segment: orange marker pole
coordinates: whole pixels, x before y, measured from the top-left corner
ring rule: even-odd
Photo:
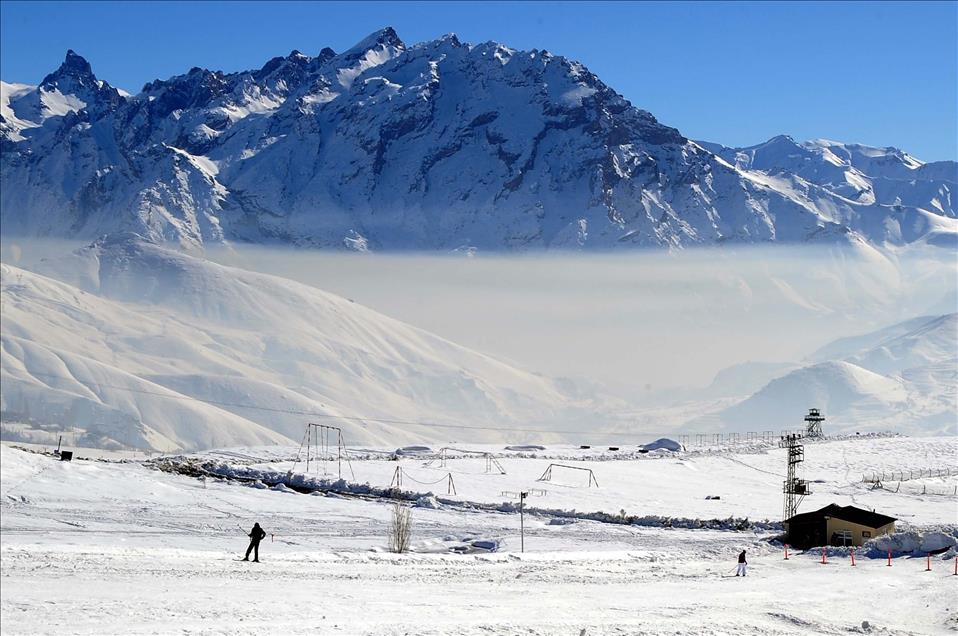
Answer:
[[[931,571],[930,560],[930,554],[926,554],[926,571]]]
[[[887,566],[891,568],[892,564],[891,558],[892,560],[891,550],[888,550],[888,555]]]
[[[851,557],[851,566],[855,568],[855,557],[854,548],[852,548],[850,553]]]
[[[785,553],[784,558],[784,560],[789,560],[788,550],[788,546],[787,542],[784,546]],[[958,564],[958,557],[956,557],[956,564]]]
[[[824,547],[821,550],[821,564],[827,564],[826,551]]]

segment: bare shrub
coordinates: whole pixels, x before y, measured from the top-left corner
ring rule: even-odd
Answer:
[[[411,512],[409,508],[398,503],[395,503],[393,509],[389,531],[390,551],[397,553],[403,553],[408,551],[411,538],[412,526]]]

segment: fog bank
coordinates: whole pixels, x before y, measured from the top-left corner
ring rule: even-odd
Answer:
[[[504,255],[360,254],[235,245],[207,248],[206,256],[216,262],[293,279],[343,296],[458,343],[543,374],[595,380],[635,398],[670,386],[707,385],[721,368],[748,361],[797,361],[833,339],[862,333],[915,316],[955,311],[958,276],[954,250],[916,247],[883,252],[870,247],[745,247],[603,254],[551,253]],[[80,244],[60,241],[3,241],[2,260],[28,268],[43,258],[63,254]]]
[[[897,253],[877,251],[871,248],[777,247],[718,249],[600,255],[557,253],[512,256],[410,255],[349,254],[242,247],[209,250],[208,257],[220,262],[297,280],[344,296],[456,342],[547,375],[592,379],[635,396],[670,386],[708,384],[719,369],[746,361],[797,361],[834,338],[863,333],[913,316],[954,311],[957,270],[953,251],[914,249]]]

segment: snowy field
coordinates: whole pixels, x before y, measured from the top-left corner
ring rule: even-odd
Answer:
[[[424,467],[429,458],[371,459],[376,453],[354,449],[352,465],[358,481],[385,488],[398,465],[412,477],[439,477],[452,471],[458,495],[447,496],[444,484],[428,487],[404,481],[403,489],[437,494],[439,507],[413,506],[413,553],[398,556],[385,551],[391,503],[338,496],[314,496],[161,472],[140,461],[59,460],[0,446],[0,565],[2,633],[84,633],[581,634],[843,634],[852,633],[907,634],[952,633],[958,628],[958,577],[952,576],[954,550],[932,557],[932,572],[926,572],[925,553],[897,554],[890,569],[883,560],[860,556],[854,569],[841,549],[834,549],[824,567],[816,550],[784,561],[773,531],[756,526],[744,531],[667,528],[580,520],[558,524],[554,514],[526,514],[525,554],[519,552],[517,513],[469,508],[469,502],[503,502],[501,491],[540,487],[548,493],[529,502],[532,508],[701,518],[779,519],[782,451],[757,445],[744,450],[712,449],[656,458],[625,448],[617,453],[557,446],[535,451],[495,453],[506,474],[485,474],[486,461],[447,454],[446,467]],[[820,482],[801,510],[811,510],[832,502],[870,507],[899,518],[900,528],[955,532],[956,520],[955,477],[900,482],[897,492],[870,489],[860,482],[864,471],[954,466],[958,448],[955,438],[864,438],[807,444],[804,476]],[[249,448],[207,452],[193,457],[243,469],[288,471],[290,449]],[[554,482],[535,481],[550,462],[591,467],[600,486],[588,487],[554,470]],[[239,562],[252,521],[259,521],[268,533],[259,564]],[[736,553],[748,549],[750,572],[746,579],[732,577]],[[483,540],[498,549],[455,554]]]
[[[554,510],[617,513],[623,510],[630,515],[662,515],[690,518],[746,518],[756,521],[781,518],[782,499],[780,491],[786,468],[784,453],[776,444],[759,444],[695,449],[677,455],[666,451],[640,454],[632,444],[611,452],[600,446],[585,450],[574,446],[550,445],[541,451],[507,452],[502,446],[460,445],[446,452],[446,461],[429,457],[401,456],[398,462],[355,451],[364,460],[351,462],[354,480],[346,463],[342,468],[345,478],[383,488],[389,487],[399,466],[404,490],[435,494],[451,501],[490,503],[503,502],[502,492],[536,488],[545,493],[527,504],[531,507]],[[801,474],[811,482],[814,495],[806,500],[805,510],[836,503],[880,510],[912,524],[954,523],[958,476],[890,482],[879,490],[861,481],[865,473],[954,468],[958,457],[958,439],[900,437],[853,439],[806,443],[805,462],[800,465]],[[196,454],[233,465],[280,472],[291,471],[298,449],[253,449],[226,452],[216,451]],[[312,463],[310,476],[338,478],[336,461],[330,452],[327,460]],[[497,465],[489,466],[479,451],[495,456]],[[253,458],[266,456],[283,459],[258,464]],[[304,471],[305,450],[294,470]],[[539,481],[551,464],[551,479]],[[456,494],[451,494],[448,483],[450,474]]]

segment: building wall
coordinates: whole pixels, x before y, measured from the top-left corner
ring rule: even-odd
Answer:
[[[826,543],[824,519],[807,519],[803,522],[785,522],[787,541],[792,547],[804,550],[815,546],[822,545]]]
[[[892,522],[878,528],[873,528],[861,525],[835,518],[828,518],[826,528],[826,542],[830,542],[833,534],[843,531],[851,531],[852,535],[850,545],[861,546],[866,541],[872,538],[895,531],[895,523]],[[870,536],[863,535],[863,533],[870,533]]]

